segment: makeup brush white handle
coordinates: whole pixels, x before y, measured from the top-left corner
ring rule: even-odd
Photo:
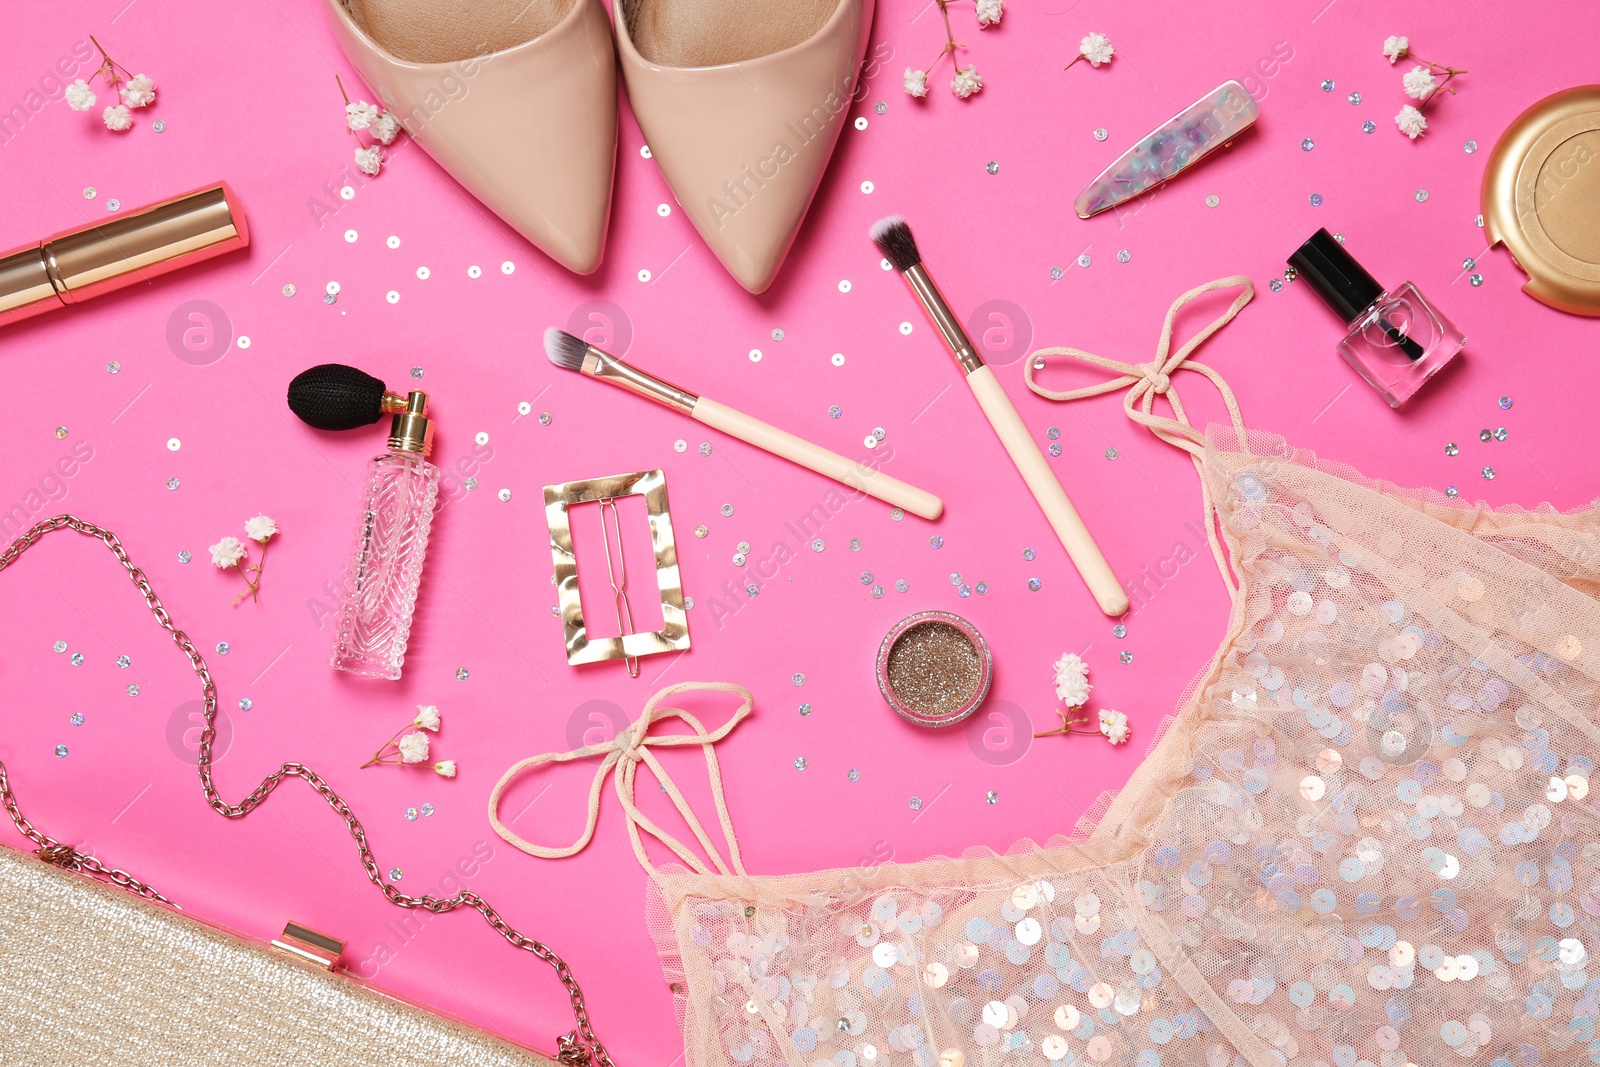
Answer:
[[[993,427],[1102,611],[1109,616],[1120,616],[1128,610],[1129,600],[1100,550],[991,369],[986,365],[969,372],[967,381]]]
[[[943,512],[943,501],[938,497],[701,395],[693,406],[692,415],[696,420],[780,457],[784,458],[925,519],[937,519]]]

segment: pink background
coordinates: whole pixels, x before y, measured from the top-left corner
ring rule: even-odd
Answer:
[[[1230,273],[1254,278],[1258,297],[1203,353],[1237,388],[1248,421],[1381,477],[1503,503],[1577,505],[1595,495],[1591,386],[1596,324],[1548,310],[1519,293],[1520,273],[1474,226],[1482,163],[1506,123],[1547,92],[1596,79],[1594,6],[1424,2],[1010,3],[1001,28],[980,32],[959,3],[951,15],[987,87],[967,103],[946,93],[948,66],[920,104],[899,90],[899,70],[925,64],[941,43],[937,9],[918,0],[881,0],[873,35],[876,66],[793,253],[772,292],[752,299],[723,273],[677,209],[624,109],[610,243],[599,274],[575,279],[518,239],[404,140],[383,174],[341,201],[352,155],[333,75],[350,76],[316,0],[217,5],[161,0],[77,0],[10,21],[0,48],[0,105],[28,113],[4,128],[4,243],[22,242],[224,177],[246,204],[254,239],[248,253],[8,330],[1,341],[9,397],[0,507],[31,519],[66,510],[115,529],[211,662],[233,739],[216,772],[231,800],[286,758],[319,768],[365,817],[381,865],[403,869],[402,890],[431,892],[466,857],[470,886],[572,961],[619,1063],[669,1064],[681,1048],[643,921],[644,885],[610,792],[595,844],[576,860],[537,862],[494,839],[483,814],[490,786],[514,759],[555,748],[672,681],[726,678],[754,689],[758,713],[721,747],[749,869],[780,872],[922,857],[1067,832],[1102,791],[1118,788],[1220,636],[1227,601],[1195,533],[1200,497],[1188,461],[1125,420],[1115,397],[1060,408],[1025,393],[1016,338],[999,373],[1040,442],[1060,427],[1058,470],[1122,578],[1166,569],[1119,642],[1086,594],[899,279],[884,271],[864,232],[881,215],[903,211],[957,307],[1012,301],[1034,346],[1063,343],[1130,360],[1150,359],[1167,304],[1185,288]],[[224,823],[203,805],[192,768],[194,680],[106,552],[63,534],[38,547],[0,583],[0,751],[37,823],[146,879],[200,915],[265,939],[291,918],[350,940],[349,962],[380,985],[547,1050],[570,1022],[550,974],[507,951],[474,916],[404,920],[365,884],[343,827],[308,790],[290,785],[243,823]],[[345,678],[328,669],[330,589],[349,550],[358,481],[382,434],[318,435],[291,418],[282,395],[294,372],[333,359],[435,395],[440,465],[456,472],[435,525],[411,652],[400,684]],[[540,498],[543,483],[665,467],[691,610],[692,651],[648,660],[637,682],[616,665],[575,671],[564,663]],[[933,525],[857,500],[828,521],[818,554],[784,530],[831,489],[817,477],[545,362],[539,335],[597,299],[641,365],[851,455],[881,426],[894,475],[942,493],[949,513]],[[1395,415],[1333,353],[1341,328],[1302,283],[1267,290],[1294,246],[1324,224],[1382,281],[1415,280],[1470,336],[1465,361]],[[975,731],[921,732],[889,714],[870,673],[879,638],[898,617],[932,607],[960,611],[986,633],[996,655],[996,689]],[[1121,218],[1076,219],[1071,197],[1135,138],[1227,77],[1245,78],[1263,102],[1258,130]],[[124,136],[29,92],[89,33],[159,85],[159,102]],[[1127,711],[1136,740],[1118,751],[1091,738],[1020,740],[1052,724],[1051,660],[1069,648],[1092,663],[1095,704]],[[1378,47],[1401,31],[1427,56],[1470,70],[1415,144],[1394,131],[1401,81]],[[513,791],[507,812],[523,835],[553,843],[577,834],[587,770],[569,766]],[[356,765],[421,702],[444,711],[435,753],[460,762],[460,779]],[[228,605],[240,582],[210,566],[205,548],[260,510],[279,520],[259,604]],[[763,559],[782,538],[797,557],[719,626],[708,605],[743,574],[730,560],[742,539]],[[169,322],[189,300],[213,302],[234,345],[186,363],[168,343]],[[1119,51],[1110,68],[1061,70],[1087,30],[1107,32]],[[64,480],[50,474],[76,448],[93,453]],[[1183,381],[1202,418],[1221,407]],[[950,573],[990,591],[960,600]],[[674,761],[703,798],[695,758]],[[1464,258],[1477,257],[1484,284],[1469,286]],[[1179,544],[1198,558],[1172,573]]]

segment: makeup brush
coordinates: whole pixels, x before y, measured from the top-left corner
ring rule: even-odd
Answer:
[[[925,519],[937,519],[944,509],[940,498],[719,403],[652,376],[569,333],[554,327],[547,329],[544,340],[547,356],[556,366],[595,378],[638,394],[743,441],[812,470]]]
[[[1111,617],[1126,613],[1130,601],[991,369],[984,362],[925,267],[906,219],[894,215],[873,225],[869,235],[885,257],[900,271],[924,308],[933,325],[945,341],[992,426],[1103,612]]]

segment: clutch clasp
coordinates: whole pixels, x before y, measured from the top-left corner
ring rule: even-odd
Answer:
[[[290,921],[286,925],[282,935],[271,942],[273,947],[331,971],[336,966],[346,947],[345,942]]]

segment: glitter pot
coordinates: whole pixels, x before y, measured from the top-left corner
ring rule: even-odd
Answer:
[[[988,696],[993,674],[992,655],[983,637],[971,623],[956,614],[940,611],[925,611],[908,616],[892,628],[881,642],[876,661],[876,673],[880,691],[891,708],[904,719],[922,727],[944,727],[960,722],[972,714]]]

